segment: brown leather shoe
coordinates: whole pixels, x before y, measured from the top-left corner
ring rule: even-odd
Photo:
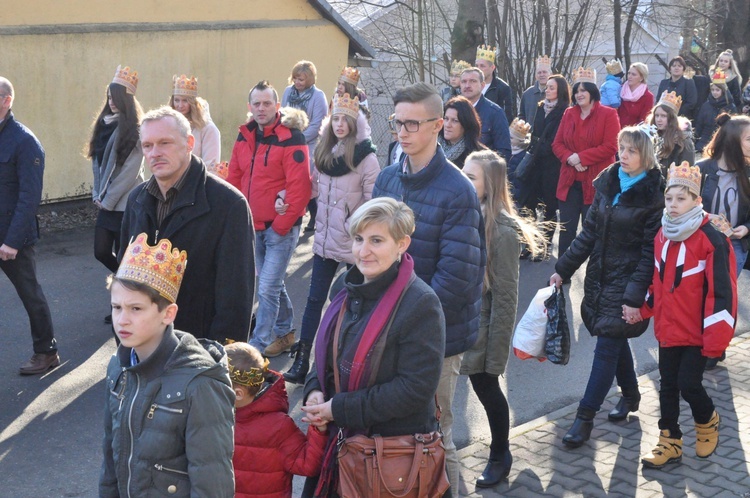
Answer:
[[[279,337],[273,342],[265,348],[264,355],[269,358],[278,356],[285,352],[289,351],[295,343],[295,330],[292,330],[283,336]]]
[[[60,365],[60,359],[58,353],[54,352],[55,353],[37,353],[33,354],[29,361],[19,367],[19,373],[22,375],[32,375],[45,373],[47,371]]]

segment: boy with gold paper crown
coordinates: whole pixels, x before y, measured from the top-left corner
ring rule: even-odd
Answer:
[[[196,339],[191,334],[174,330],[173,323],[178,309],[175,303],[187,261],[187,253],[174,248],[169,240],[163,238],[153,247],[148,245],[146,234],[140,234],[128,247],[116,275],[109,278],[114,329],[121,342],[107,369],[106,388],[104,454],[99,490],[99,497],[195,496],[234,497],[234,481],[232,468],[234,395],[228,375],[223,346],[214,341]]]
[[[641,312],[644,317],[655,316],[654,329],[659,344],[660,400],[659,440],[651,454],[641,459],[645,468],[662,468],[668,464],[680,462],[682,457],[682,433],[679,426],[680,394],[689,403],[695,423],[696,443],[695,449],[697,457],[708,458],[718,446],[720,418],[702,383],[703,373],[707,359],[721,356],[733,336],[737,310],[737,281],[735,256],[720,221],[704,211],[700,195],[701,175],[699,167],[684,163],[670,166],[665,193],[665,206],[661,229],[656,236],[654,245],[655,267],[653,281]]]

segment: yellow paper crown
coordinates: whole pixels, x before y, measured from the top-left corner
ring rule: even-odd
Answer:
[[[587,82],[592,83],[596,85],[597,81],[597,74],[595,69],[591,68],[587,68],[579,67],[578,69],[574,69],[572,74],[573,76],[573,83],[574,85],[578,83]]]
[[[265,380],[265,376],[268,371],[269,361],[266,357],[263,366],[260,368],[253,367],[246,371],[236,368],[231,364],[231,360],[228,360],[228,368],[230,376],[230,380],[234,383],[248,387],[254,387],[262,385]]]
[[[356,68],[350,67],[344,67],[341,72],[339,80],[350,83],[356,86],[359,82],[360,76],[360,72]]]
[[[460,60],[458,61],[454,60],[451,65],[450,72],[451,75],[460,75],[463,70],[471,68],[471,66],[468,62]]]
[[[139,79],[137,71],[133,71],[130,67],[118,65],[112,83],[120,84],[126,88],[127,93],[135,95]]]
[[[530,124],[516,117],[512,122],[510,126],[510,133],[520,139],[525,139],[531,128]]]
[[[678,113],[682,104],[682,97],[676,94],[676,92],[670,92],[664,91],[657,105],[663,105],[669,107]]]
[[[726,75],[724,71],[720,69],[716,69],[713,74],[712,77],[712,84],[726,84]]]
[[[350,116],[356,120],[358,117],[360,103],[358,97],[351,98],[348,93],[344,93],[344,95],[340,97],[336,94],[334,96],[332,114],[342,114]]]
[[[480,45],[477,49],[476,55],[476,59],[481,59],[486,60],[494,64],[496,59],[496,48],[489,45]]]
[[[172,247],[172,243],[167,239],[160,240],[156,246],[149,246],[146,233],[140,233],[128,247],[116,275],[116,277],[145,284],[157,291],[162,296],[171,302],[175,302],[180,288],[187,262],[187,253]]]
[[[198,85],[196,77],[188,77],[183,74],[178,77],[177,75],[173,75],[173,95],[177,96],[177,95],[193,97],[198,97]]]
[[[552,66],[551,65],[551,59],[550,57],[546,55],[541,55],[543,56],[538,57],[536,63],[536,68],[538,69],[542,69],[546,68],[547,70],[551,71]]]
[[[666,187],[667,189],[673,186],[682,186],[687,187],[689,191],[697,196],[700,196],[701,174],[699,166],[692,166],[686,161],[684,161],[678,166],[673,162],[669,168]]]
[[[613,59],[606,63],[606,69],[608,73],[612,75],[616,75],[623,72],[623,67],[621,61],[618,59]]]

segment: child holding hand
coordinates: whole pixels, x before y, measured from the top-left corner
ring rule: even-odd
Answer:
[[[733,335],[737,311],[737,278],[734,252],[726,236],[714,227],[703,207],[700,192],[701,175],[699,167],[684,163],[670,166],[665,195],[665,207],[661,228],[656,237],[654,246],[655,264],[654,278],[641,313],[644,319],[654,315],[654,331],[659,344],[660,400],[659,441],[651,453],[640,460],[645,468],[662,468],[668,464],[680,462],[682,457],[682,433],[678,422],[680,394],[690,405],[696,428],[696,455],[703,459],[713,454],[718,444],[720,418],[702,383],[704,368],[708,359],[720,357],[727,347]]]

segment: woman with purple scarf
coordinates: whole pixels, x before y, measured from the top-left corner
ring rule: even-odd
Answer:
[[[344,438],[358,434],[394,436],[428,433],[437,429],[435,398],[445,347],[445,322],[439,299],[430,286],[415,276],[413,258],[406,252],[415,226],[413,212],[407,205],[389,198],[375,198],[363,204],[351,217],[349,231],[352,237],[355,265],[343,275],[343,288],[332,301],[321,322],[315,347],[315,367],[306,380],[303,411],[307,413],[303,420],[315,426],[329,424],[329,437],[320,479],[308,479],[302,496],[337,497],[337,436],[340,429]]]

